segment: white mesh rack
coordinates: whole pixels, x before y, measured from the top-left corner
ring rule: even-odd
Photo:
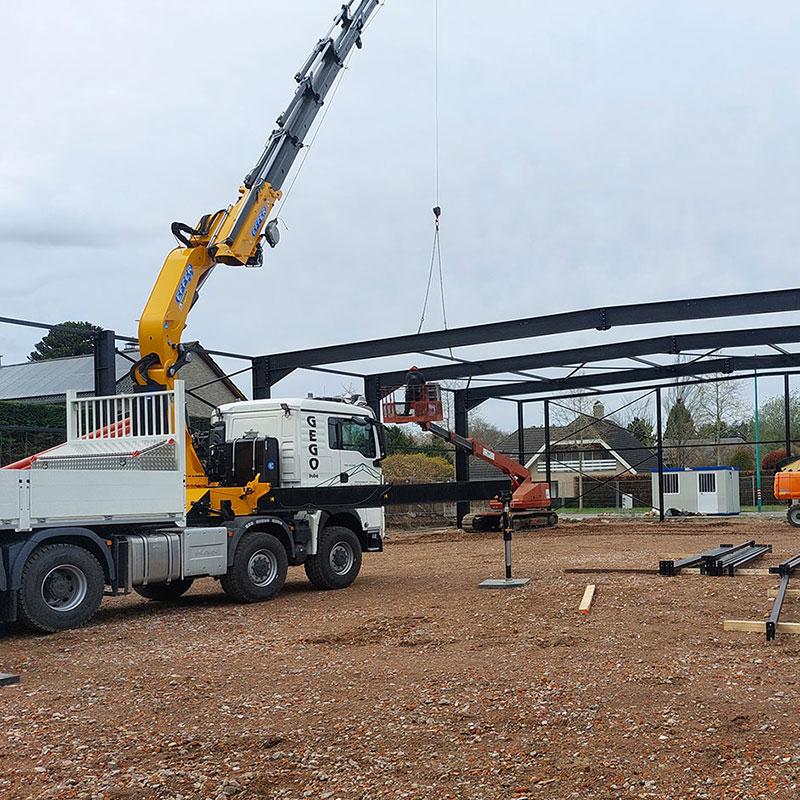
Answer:
[[[176,381],[175,390],[78,399],[73,391],[67,393],[67,442],[35,457],[31,463],[31,469],[104,470],[182,470],[184,458],[183,441],[185,426],[184,391],[182,381]]]

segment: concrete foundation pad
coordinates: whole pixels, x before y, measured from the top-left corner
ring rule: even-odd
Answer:
[[[20,678],[17,674],[12,674],[0,673],[0,686],[6,685],[10,685],[19,683]]]
[[[495,589],[516,588],[524,586],[530,582],[531,578],[514,578],[510,579],[488,579],[480,583],[478,588],[485,589]]]

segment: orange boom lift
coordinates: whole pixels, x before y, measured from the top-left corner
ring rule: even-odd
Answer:
[[[427,383],[421,386],[407,386],[405,402],[389,398],[383,402],[383,423],[402,424],[412,422],[419,424],[422,429],[452,444],[457,448],[496,467],[511,478],[510,516],[514,530],[537,527],[554,527],[558,521],[558,515],[551,510],[550,488],[546,482],[534,482],[530,471],[526,466],[473,438],[462,436],[434,423],[444,420],[440,386],[434,383]],[[464,528],[477,532],[501,530],[503,503],[498,496],[490,501],[490,510],[466,515],[462,524]]]

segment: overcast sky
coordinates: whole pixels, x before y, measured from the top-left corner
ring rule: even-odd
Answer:
[[[800,99],[800,4],[775,0],[768,5],[728,0],[573,0],[569,3],[440,0],[440,69],[442,246],[448,321],[451,327],[595,306],[797,286]],[[228,205],[294,90],[292,77],[337,10],[337,0],[122,1],[30,0],[0,5],[0,60],[5,124],[0,129],[0,227],[3,315],[41,320],[85,319],[131,335],[172,240],[168,227],[174,219],[194,224],[202,214]],[[255,354],[414,332],[419,322],[430,256],[434,194],[434,63],[433,0],[387,0],[365,35],[281,216],[288,228],[260,271],[220,267],[206,286],[184,336],[213,348]],[[466,356],[518,353],[682,331],[800,321],[793,312],[782,317],[586,333],[463,351]],[[0,325],[3,363],[22,362],[41,333]],[[342,382],[301,372],[284,382],[283,394],[339,390]],[[425,329],[441,328],[441,311],[435,296]],[[511,427],[512,417],[498,409],[497,420]]]

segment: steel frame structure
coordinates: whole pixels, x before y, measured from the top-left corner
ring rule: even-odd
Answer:
[[[786,450],[790,449],[789,404],[790,376],[800,372],[800,351],[787,350],[786,345],[800,345],[800,324],[668,335],[642,339],[488,359],[466,359],[452,355],[453,348],[542,337],[562,333],[684,321],[710,320],[770,313],[783,314],[800,310],[800,288],[604,307],[422,333],[255,356],[208,349],[209,354],[249,361],[254,399],[269,397],[275,384],[299,368],[363,379],[365,399],[379,415],[381,397],[403,384],[404,371],[358,372],[336,366],[388,356],[423,355],[451,363],[423,368],[428,380],[464,379],[467,387],[454,390],[454,427],[457,434],[468,437],[468,412],[490,398],[517,403],[518,459],[524,460],[525,406],[533,401],[543,403],[546,479],[550,483],[550,402],[578,394],[597,396],[622,392],[655,391],[660,518],[664,519],[663,484],[662,390],[677,383],[733,380],[754,373],[784,376]],[[136,342],[135,338],[105,330],[94,335],[95,385],[97,395],[114,394],[115,341]],[[460,485],[469,480],[468,454],[455,452],[455,479]],[[0,317],[0,322],[55,330],[64,326]],[[722,349],[768,347],[772,353],[722,354]],[[561,377],[541,376],[530,371],[554,368],[567,370]],[[468,500],[457,503],[459,523],[468,510]],[[629,361],[632,366],[602,365],[606,361]],[[672,363],[655,360],[660,356],[672,357]],[[674,363],[675,356],[686,356],[686,362]],[[461,498],[469,494],[463,485],[458,493]],[[433,351],[449,349],[449,355]]]
[[[664,520],[662,390],[677,383],[732,380],[756,373],[784,376],[786,450],[791,446],[789,422],[789,376],[800,371],[800,352],[792,352],[784,346],[800,344],[800,324],[668,335],[622,342],[488,359],[466,359],[452,355],[453,348],[539,337],[594,329],[603,332],[615,327],[748,316],[769,313],[783,314],[800,309],[800,289],[791,289],[597,308],[424,333],[262,355],[253,359],[253,397],[269,397],[273,386],[297,369],[309,369],[363,379],[365,399],[378,415],[381,397],[404,383],[404,371],[356,372],[332,366],[396,355],[425,355],[451,363],[423,368],[427,380],[467,379],[467,387],[454,391],[454,427],[457,434],[468,437],[468,412],[488,399],[503,399],[517,403],[518,458],[524,460],[524,410],[529,402],[543,402],[546,478],[550,483],[550,401],[581,392],[594,396],[626,391],[655,391],[656,399],[657,456],[659,468],[659,516]],[[456,482],[469,481],[468,456],[455,452]],[[773,353],[721,354],[722,349],[768,347]],[[554,368],[568,370],[564,377],[545,377],[529,371]],[[653,359],[659,356],[677,357],[686,354],[689,360],[682,363],[664,363]],[[632,361],[630,368],[615,366],[602,371],[601,361]],[[458,523],[468,511],[468,502],[458,502]],[[514,374],[522,380],[507,381],[502,374]],[[473,380],[491,381],[474,387]],[[432,351],[450,349],[449,355]],[[578,374],[587,367],[593,374]]]

